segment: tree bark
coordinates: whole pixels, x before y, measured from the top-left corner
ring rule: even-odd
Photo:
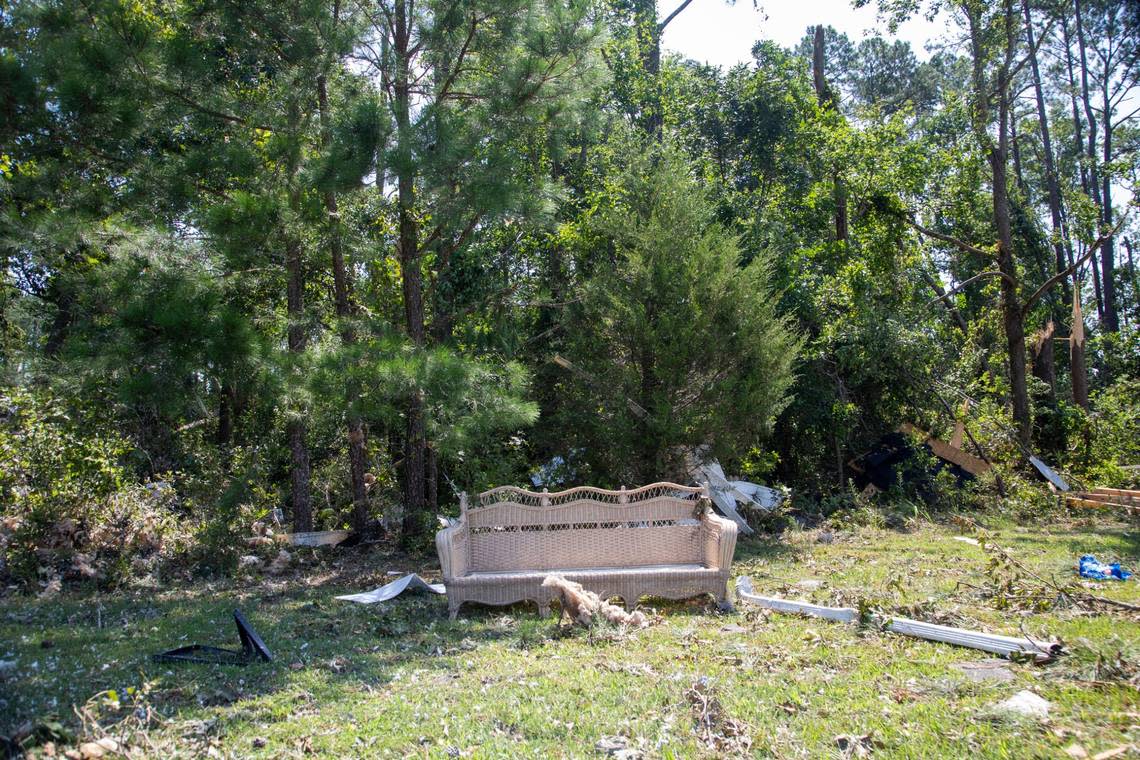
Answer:
[[[1102,89],[1103,153],[1105,169],[1102,173],[1102,216],[1106,229],[1111,229],[1113,224],[1113,213],[1111,187],[1111,175],[1108,167],[1112,159],[1112,114],[1109,87],[1108,66],[1106,62],[1106,70]],[[1119,320],[1115,282],[1115,241],[1112,235],[1105,238],[1101,248],[1101,275],[1103,280],[1104,316],[1103,330],[1112,333],[1119,332]]]
[[[418,246],[417,222],[414,215],[415,197],[415,176],[410,115],[411,101],[411,37],[410,0],[396,0],[394,11],[394,28],[393,51],[395,58],[394,86],[397,150],[395,171],[397,176],[398,256],[400,265],[406,334],[417,348],[425,346],[425,328],[422,274]],[[405,409],[404,503],[403,532],[406,539],[416,536],[426,528],[425,512],[425,462],[427,446],[423,391],[419,391],[410,398]]]
[[[1055,330],[1055,323],[1050,319],[1044,328],[1036,333],[1033,337],[1031,345],[1032,360],[1032,372],[1034,376],[1040,379],[1050,387],[1050,398],[1054,398],[1056,392],[1054,350],[1053,346]]]
[[[954,319],[956,324],[964,335],[968,333],[968,324],[964,317],[951,300],[947,298],[947,294],[945,290],[939,282],[924,270],[922,274],[923,279],[938,297],[941,302]]]
[[[342,342],[350,346],[356,342],[355,328],[352,321],[355,311],[352,301],[352,280],[344,259],[337,197],[334,190],[328,188],[323,195],[334,285],[334,307],[338,320]],[[365,478],[367,464],[367,434],[361,417],[355,408],[359,397],[359,390],[351,379],[346,383],[346,395],[349,407],[347,423],[347,434],[350,484],[353,504],[351,521],[353,530],[360,534],[366,531],[369,516]],[[326,78],[322,73],[317,80],[322,146],[327,150],[331,144],[331,115]]]
[[[1005,27],[1003,57],[991,82],[985,71],[987,55],[982,16],[985,7],[966,6],[971,41],[973,98],[972,126],[979,144],[987,152],[992,174],[992,197],[994,221],[997,234],[997,266],[1001,274],[1001,304],[1003,327],[1006,335],[1012,414],[1020,444],[1028,450],[1032,435],[1032,421],[1028,395],[1026,349],[1023,312],[1019,294],[1019,282],[1013,247],[1007,171],[1008,167],[1010,104],[1010,73],[1015,43],[1012,26],[1013,17],[1012,0],[1004,2]],[[989,133],[995,96],[997,108],[997,140],[993,140]]]
[[[234,429],[234,418],[236,410],[236,393],[232,385],[228,382],[222,382],[218,396],[218,418],[215,441],[220,446],[227,446],[232,442]]]
[[[1004,330],[1006,334],[1013,417],[1020,441],[1027,449],[1031,443],[1032,425],[1028,395],[1026,369],[1026,349],[1023,317],[1018,295],[1016,266],[1014,262],[1009,204],[1006,186],[1006,155],[1003,143],[1008,139],[1004,128],[1000,127],[998,144],[991,152],[990,161],[993,174],[993,204],[995,221],[998,233],[998,269],[1008,276],[1001,278],[1001,301]]]
[[[824,27],[816,24],[813,41],[813,81],[819,105],[826,110],[837,110],[835,94],[827,84],[825,70],[825,46]],[[835,239],[839,242],[846,242],[848,238],[848,207],[846,186],[839,168],[835,167],[832,174],[833,184],[833,192]]]
[[[1085,340],[1083,318],[1080,301],[1080,291],[1078,287],[1074,292],[1072,323],[1070,330],[1070,348],[1071,390],[1074,403],[1087,411],[1088,404],[1087,370],[1084,353],[1084,344]]]
[[[1074,4],[1080,66],[1081,94],[1087,125],[1089,129],[1086,156],[1089,163],[1089,184],[1093,199],[1101,211],[1102,220],[1111,218],[1108,193],[1102,193],[1102,187],[1107,190],[1109,178],[1106,173],[1102,186],[1098,164],[1100,157],[1097,150],[1097,124],[1092,106],[1088,81],[1088,66],[1081,0],[1074,0]],[[1102,256],[1098,281],[1098,311],[1103,329],[1114,332],[1118,330],[1118,322],[1115,300],[1115,290],[1112,274],[1113,264],[1112,257],[1113,247],[1107,239],[1102,246]],[[1111,115],[1106,111],[1103,115],[1105,135],[1111,134]]]
[[[1055,257],[1056,272],[1061,272],[1066,268],[1065,241],[1068,237],[1062,214],[1062,203],[1058,176],[1056,171],[1049,124],[1037,54],[1037,43],[1035,39],[1029,0],[1022,0],[1022,7],[1025,23],[1030,67],[1033,81],[1040,130],[1045,177],[1052,228],[1052,240]],[[1071,307],[1071,292],[1068,283],[1062,283],[1062,300],[1066,307]]]
[[[294,531],[305,532],[313,529],[310,487],[310,463],[309,454],[305,440],[306,426],[302,419],[294,418],[286,425],[291,458],[291,503]],[[294,231],[289,231],[286,243],[287,299],[288,328],[287,333],[288,351],[295,355],[303,353],[306,346],[306,332],[304,322],[304,292],[303,249],[301,239]],[[300,192],[294,188],[290,193],[290,205],[298,212],[300,207]]]

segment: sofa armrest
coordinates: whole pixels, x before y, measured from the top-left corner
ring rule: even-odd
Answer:
[[[461,577],[467,574],[469,561],[468,527],[465,521],[458,524],[439,530],[436,535],[436,546],[444,580]]]
[[[702,532],[704,548],[704,562],[706,567],[713,568],[727,572],[731,565],[737,539],[738,526],[733,522],[710,512],[705,513],[701,516]]]

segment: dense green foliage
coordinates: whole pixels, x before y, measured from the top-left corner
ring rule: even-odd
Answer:
[[[617,485],[687,477],[686,457],[708,449],[731,471],[787,485],[822,512],[853,501],[848,461],[905,420],[947,437],[958,418],[1017,491],[1031,451],[1083,484],[1122,485],[1136,477],[1140,362],[1140,304],[1129,214],[1137,166],[1137,17],[1112,1],[881,3],[889,22],[931,9],[951,20],[950,44],[923,59],[905,43],[875,36],[856,43],[828,27],[791,50],[758,40],[750,63],[723,70],[660,53],[663,25],[685,23],[685,12],[661,20],[648,2],[510,0],[341,3],[201,0],[179,3],[23,0],[0,9],[0,352],[5,400],[1,504],[9,574],[50,583],[72,560],[37,556],[61,520],[95,527],[112,499],[162,492],[141,508],[224,551],[202,555],[225,561],[253,521],[279,513],[297,529],[350,527],[423,541],[436,512],[452,511],[459,491],[527,481],[541,467],[555,483]],[[948,483],[924,494],[932,503],[971,506],[998,493],[996,478],[960,494]]]

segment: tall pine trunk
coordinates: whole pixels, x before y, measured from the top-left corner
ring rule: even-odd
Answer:
[[[1102,220],[1111,219],[1110,199],[1107,192],[1101,192],[1108,187],[1107,173],[1102,186],[1098,163],[1100,159],[1097,149],[1097,124],[1091,99],[1088,81],[1088,67],[1081,0],[1074,0],[1075,20],[1077,33],[1080,68],[1081,95],[1088,131],[1086,155],[1089,165],[1089,188],[1093,199],[1100,210]],[[1113,247],[1107,238],[1102,253],[1099,276],[1097,280],[1100,319],[1104,330],[1114,332],[1118,330],[1118,320],[1115,299],[1115,290],[1112,273],[1113,267],[1112,253]],[[1106,112],[1101,116],[1105,122],[1105,133],[1110,135],[1110,113]],[[1096,265],[1094,259],[1094,274],[1096,274]]]
[[[1029,0],[1022,0],[1022,8],[1024,17],[1030,67],[1033,81],[1041,140],[1049,209],[1051,219],[1056,271],[1060,272],[1066,270],[1067,264],[1065,244],[1067,233],[1062,214],[1062,204],[1059,181],[1056,170],[1049,124],[1037,54],[1037,42],[1035,38]],[[1062,301],[1067,306],[1071,306],[1071,291],[1068,282],[1062,282]]]
[[[824,26],[818,25],[814,29],[813,50],[813,80],[818,102],[821,108],[828,110],[836,110],[836,98],[826,82],[825,67],[825,49]],[[848,215],[847,188],[841,172],[838,167],[832,170],[835,238],[839,242],[846,242],[848,238]]]
[[[292,418],[286,426],[291,459],[291,503],[294,531],[305,532],[313,529],[310,487],[310,459],[305,439],[307,426],[302,418]],[[304,282],[303,249],[301,239],[295,231],[290,231],[286,240],[287,306],[288,323],[287,338],[288,349],[291,354],[298,355],[304,352],[306,345],[306,332],[304,322]],[[297,213],[300,209],[300,192],[295,188],[290,191],[290,205]]]
[[[341,339],[346,346],[356,342],[355,330],[351,321],[354,311],[352,300],[352,280],[344,259],[337,196],[331,188],[323,193],[334,286],[334,308],[340,324]],[[352,528],[360,534],[367,529],[368,515],[367,491],[365,480],[367,456],[367,437],[363,422],[355,407],[359,397],[359,390],[353,380],[347,380],[346,396],[349,407],[347,430],[349,469],[353,505],[352,514]],[[331,117],[326,78],[322,73],[317,80],[322,146],[327,150],[331,144]]]
[[[410,114],[411,104],[410,66],[412,54],[410,33],[412,21],[409,17],[410,0],[395,0],[393,52],[395,57],[395,110],[397,134],[397,153],[396,160],[398,219],[398,255],[400,267],[406,333],[416,347],[421,348],[425,345],[425,323],[422,274],[419,256],[417,223],[414,217],[415,193]],[[404,494],[403,531],[405,538],[416,536],[427,526],[424,517],[426,493],[426,453],[427,447],[423,391],[418,391],[409,400],[405,409]]]

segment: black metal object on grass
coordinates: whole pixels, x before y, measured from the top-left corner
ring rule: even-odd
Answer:
[[[239,610],[235,609],[233,614],[241,645],[241,651],[196,644],[181,647],[152,655],[153,659],[158,662],[185,662],[206,664],[245,665],[255,660],[272,661],[272,654],[261,638]]]

